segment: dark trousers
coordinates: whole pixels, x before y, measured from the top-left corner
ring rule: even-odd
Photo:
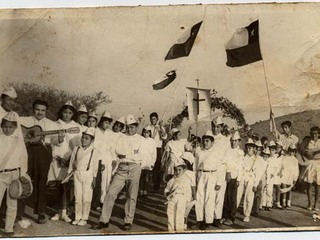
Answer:
[[[237,210],[237,179],[231,179],[227,184],[225,195],[224,207],[223,212],[223,216],[225,219],[229,219],[234,222],[235,221],[235,217]]]
[[[261,205],[262,189],[262,181],[260,181],[257,187],[257,190],[254,195],[253,211],[255,213],[259,213],[260,203]]]
[[[99,160],[98,170],[96,178],[96,184],[94,189],[93,190],[92,207],[94,209],[101,206],[100,200],[101,196],[101,192],[102,176],[102,162],[103,161]],[[103,170],[106,171],[106,170],[107,169]]]
[[[27,147],[28,155],[28,167],[30,176],[33,181],[33,185],[34,189],[33,191],[34,203],[34,214],[44,214],[46,205],[46,186],[48,173],[50,165],[52,158],[52,151],[50,146],[38,145],[30,145]]]
[[[160,185],[162,176],[161,168],[162,152],[162,148],[157,148],[157,155],[155,164],[152,172],[153,180],[154,190],[157,191],[160,189]]]

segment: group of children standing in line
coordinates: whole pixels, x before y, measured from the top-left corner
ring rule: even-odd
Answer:
[[[312,127],[310,133],[311,137],[300,150],[301,156],[310,164],[299,172],[299,165],[296,157],[298,138],[291,133],[291,122],[285,121],[281,125],[284,134],[274,131],[275,141],[269,141],[265,138],[250,137],[243,143],[238,130],[227,136],[222,133],[224,126],[221,116],[211,122],[211,129],[204,134],[200,140],[189,132],[188,139],[183,139],[179,130],[173,127],[170,132],[170,140],[163,144],[168,138],[156,112],[150,115],[151,124],[144,127],[141,135],[137,133],[139,125],[138,121],[130,114],[126,119],[122,117],[115,121],[111,130],[112,116],[106,111],[99,119],[94,111],[88,111],[83,104],[77,111],[71,101],[67,101],[58,112],[58,120],[54,122],[46,118],[48,103],[37,99],[33,104],[34,116],[21,117],[10,109],[10,101],[17,97],[14,89],[11,88],[1,94],[1,138],[5,144],[1,144],[8,153],[1,156],[0,160],[0,201],[12,181],[20,176],[30,175],[35,189],[35,208],[39,223],[45,223],[44,209],[38,206],[45,206],[45,189],[42,184],[56,184],[59,189],[59,211],[50,220],[62,220],[80,226],[86,225],[89,217],[92,201],[101,213],[99,224],[92,228],[97,229],[107,228],[115,200],[120,191],[124,190],[126,197],[124,230],[131,229],[134,216],[138,192],[142,196],[147,196],[148,184],[152,172],[155,190],[159,189],[160,181],[167,183],[164,192],[167,199],[168,231],[181,231],[186,230],[188,215],[194,204],[199,229],[205,229],[211,226],[219,227],[223,224],[230,225],[234,223],[237,210],[243,197],[243,222],[250,222],[250,216],[258,214],[261,209],[268,211],[273,207],[280,208],[291,208],[291,190],[299,177],[308,183],[308,209],[317,210],[318,193],[320,182],[320,169],[318,161],[320,154],[319,127]],[[25,145],[22,140],[21,125],[27,127],[40,125],[44,131],[58,129],[58,134],[45,136],[42,140]],[[9,196],[7,202],[6,233],[13,234],[13,225],[17,210],[16,201]],[[75,199],[75,220],[71,220],[67,211],[71,199]],[[311,201],[311,188],[316,182],[316,195],[313,207]],[[158,176],[164,168],[164,174],[162,181]],[[44,164],[44,158],[47,154],[51,159]],[[67,131],[78,127],[78,132]],[[11,160],[10,156],[15,156],[15,161]],[[244,151],[239,147],[244,144]],[[164,153],[160,152],[163,146]]]

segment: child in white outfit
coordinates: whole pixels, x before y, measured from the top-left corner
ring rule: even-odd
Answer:
[[[73,150],[70,161],[67,179],[73,172],[74,182],[75,206],[75,220],[71,223],[74,225],[82,226],[86,225],[89,216],[91,205],[93,190],[95,186],[95,181],[98,169],[98,156],[96,150],[93,148],[92,143],[94,140],[95,132],[95,128],[89,128],[82,134],[81,141],[81,145]]]
[[[169,181],[165,189],[165,194],[168,200],[167,204],[168,226],[168,231],[184,231],[185,227],[185,214],[188,202],[191,202],[191,200],[195,199],[195,176],[193,172],[186,170],[186,166],[183,160],[181,158],[175,162],[175,174]]]

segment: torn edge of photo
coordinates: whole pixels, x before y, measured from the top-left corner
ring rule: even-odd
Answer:
[[[15,9],[0,9],[0,120],[0,184],[1,210],[0,233],[3,237],[110,236],[146,234],[180,234],[313,231],[319,231],[320,147],[319,107],[320,97],[320,3],[256,3],[252,4],[210,4],[163,6]]]

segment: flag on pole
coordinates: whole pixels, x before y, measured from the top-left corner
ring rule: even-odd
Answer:
[[[194,121],[195,121],[209,117],[210,117],[211,111],[210,89],[205,89],[191,88],[187,87],[187,100],[188,110],[189,120]]]
[[[252,22],[249,26],[242,28],[237,29],[230,40],[225,46],[226,48],[227,60],[226,65],[230,67],[238,67],[242,66],[258,61],[262,60],[259,43],[259,20]]]
[[[188,32],[179,39],[178,39],[177,43],[172,46],[168,52],[165,58],[165,60],[169,60],[187,56],[189,56],[190,53],[202,23],[202,21],[193,26]]]
[[[173,82],[176,77],[176,72],[177,71],[173,70],[169,72],[168,72],[161,81],[159,81],[153,84],[152,86],[154,90],[160,90],[166,87],[171,83]]]

